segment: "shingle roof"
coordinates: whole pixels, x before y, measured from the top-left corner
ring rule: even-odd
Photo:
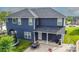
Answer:
[[[25,9],[20,11],[19,11],[10,15],[9,17],[8,15],[8,18],[17,17],[23,18],[34,17],[28,10],[29,9]]]
[[[38,14],[36,15],[40,18],[60,18],[65,17],[65,16],[51,8],[32,8],[31,10],[36,14]]]
[[[33,17],[38,18],[64,18],[66,17],[62,14],[58,12],[51,8],[27,8],[25,9],[12,14],[9,16],[7,17],[15,17],[28,18],[30,17],[35,18]]]

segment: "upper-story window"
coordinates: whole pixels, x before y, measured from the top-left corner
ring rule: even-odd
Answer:
[[[58,26],[62,26],[62,18],[58,18],[57,20],[57,24]]]
[[[21,18],[12,18],[12,23],[15,24],[21,25]]]
[[[21,22],[21,18],[18,18],[18,25],[19,25],[23,24]]]
[[[28,23],[30,26],[33,25],[33,19],[31,18],[29,18]]]
[[[12,18],[12,22],[13,24],[17,24],[17,19],[19,18]]]

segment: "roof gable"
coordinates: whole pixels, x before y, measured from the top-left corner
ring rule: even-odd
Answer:
[[[22,18],[26,18],[33,17],[31,18],[35,17],[30,13],[28,9],[24,9],[22,10],[12,14],[9,16],[7,17],[10,18],[15,17],[15,18],[19,17]]]

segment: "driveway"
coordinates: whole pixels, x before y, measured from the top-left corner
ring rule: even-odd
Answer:
[[[24,51],[27,52],[48,52],[49,47],[50,48],[53,49],[53,47],[56,48],[57,46],[56,47],[52,45],[44,44],[40,44],[39,48],[35,49],[31,49],[30,47]]]
[[[70,49],[69,45],[68,44],[56,45],[43,44],[40,44],[40,47],[36,49],[31,49],[30,47],[23,52],[49,52],[48,49],[51,48],[52,50],[52,52],[69,52],[68,49]]]

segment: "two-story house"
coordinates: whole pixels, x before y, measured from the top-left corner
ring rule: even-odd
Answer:
[[[46,41],[47,44],[48,42],[49,41],[58,43],[60,39],[61,41],[62,42],[64,38],[64,33],[65,29],[64,31],[65,25],[65,16],[52,8],[47,7],[49,8],[45,8],[41,7],[43,8],[39,7],[41,8],[27,8],[25,9],[12,14],[11,15],[7,17],[7,23],[6,23],[8,34],[12,33],[10,32],[12,31],[16,31],[16,34],[17,38],[26,38],[24,39],[29,40],[35,42],[37,40],[42,40]]]

